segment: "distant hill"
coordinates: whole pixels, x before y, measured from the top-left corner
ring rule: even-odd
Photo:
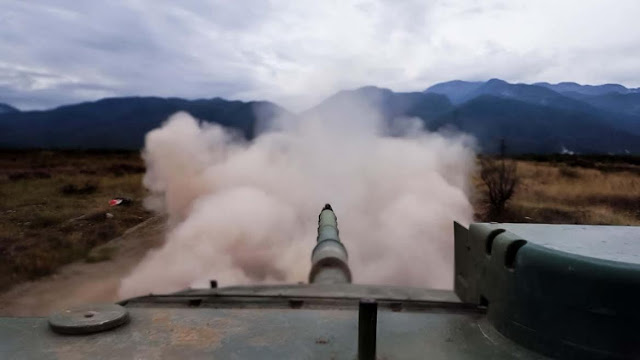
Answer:
[[[422,120],[426,128],[433,130],[454,128],[475,136],[482,152],[494,152],[500,139],[505,138],[512,153],[553,153],[565,151],[588,153],[640,154],[640,92],[617,85],[585,86],[573,83],[549,84],[513,84],[497,79],[484,82],[453,81],[434,85],[423,92],[398,92],[371,86],[336,93],[316,106],[300,114],[299,118],[318,117],[323,121],[332,121],[348,130],[357,131],[358,127],[346,128],[355,121],[368,121],[372,113],[366,113],[366,109],[371,109],[389,124],[398,117],[416,117]],[[145,133],[157,127],[176,111],[187,111],[197,118],[234,129],[250,140],[260,131],[263,120],[267,122],[277,117],[296,118],[278,105],[267,102],[252,102],[230,101],[218,98],[192,101],[176,98],[128,97],[103,99],[98,101],[65,106],[46,111],[15,111],[0,113],[0,147],[21,148],[68,148],[141,149]],[[390,134],[394,134],[392,125],[388,127]]]
[[[16,112],[20,111],[17,109],[7,104],[1,103],[0,104],[0,114],[7,113]]]
[[[206,100],[187,100],[176,98],[138,97],[105,98],[98,101],[60,107],[52,110],[40,111],[12,112],[0,114],[0,147],[22,148],[139,149],[143,147],[145,133],[157,127],[171,115],[178,111],[186,111],[199,119],[236,129],[247,138],[253,137],[262,120],[268,121],[279,115],[287,115],[286,110],[270,102],[252,102],[230,101],[218,98]]]
[[[549,89],[535,85],[519,84],[511,84],[505,81],[498,79],[491,79],[479,87],[469,95],[469,100],[480,96],[487,95],[517,100],[537,105],[559,108],[582,110],[594,110],[584,108],[586,104],[574,99],[567,97]]]
[[[545,82],[534,83],[534,85],[545,87],[559,93],[569,92],[593,96],[602,95],[613,92],[622,94],[635,93],[640,92],[640,88],[630,89],[618,84],[590,85],[582,85],[572,82],[563,82],[556,84],[552,84]]]
[[[596,110],[587,104],[574,98],[566,96],[543,86],[523,84],[512,84],[499,79],[492,79],[486,82],[469,82],[457,81],[445,83],[448,86],[443,90],[439,83],[427,89],[425,92],[430,93],[441,93],[447,96],[458,96],[459,103],[465,102],[480,96],[486,95],[490,95],[498,97],[518,100],[538,105],[555,107],[559,108],[576,109],[583,111],[590,111]],[[461,92],[464,92],[464,96],[460,97]],[[449,93],[454,93],[454,95],[449,95]]]
[[[419,92],[394,92],[388,89],[367,86],[354,90],[341,91],[325,100],[316,106],[301,115],[306,116],[322,116],[323,118],[361,116],[358,112],[365,105],[383,115],[384,119],[389,120],[400,116],[419,117],[425,120],[432,120],[445,113],[451,111],[454,107],[447,97],[443,95]],[[344,114],[353,110],[354,113]]]
[[[617,154],[640,153],[640,136],[611,125],[601,115],[569,109],[557,108],[489,95],[482,95],[463,104],[428,125],[431,130],[453,127],[475,136],[483,152],[496,152],[500,139],[505,139],[510,153],[559,153],[565,151],[580,153],[613,153]]]
[[[611,92],[605,94],[593,96],[588,96],[582,97],[582,101],[589,103],[589,104],[601,109],[612,112],[622,113],[635,116],[640,116],[640,92],[632,93],[621,93]]]
[[[327,118],[341,117],[340,111],[350,112],[345,104],[361,102],[377,107],[387,121],[400,116],[420,117],[428,129],[454,128],[475,136],[482,151],[487,152],[495,151],[500,139],[505,138],[509,144],[510,150],[515,153],[552,153],[566,151],[585,153],[640,153],[640,118],[605,111],[590,104],[568,97],[541,86],[521,84],[510,84],[501,80],[496,79],[481,83],[450,82],[446,87],[435,87],[439,91],[453,91],[452,87],[461,86],[469,100],[456,106],[446,101],[446,95],[428,91],[421,93],[396,93],[390,90],[371,87],[339,92],[312,109],[308,113],[319,114]],[[348,119],[350,114],[342,118]],[[459,97],[462,91],[456,93]]]
[[[470,99],[475,91],[485,83],[483,82],[470,82],[458,80],[440,83],[439,83],[428,88],[425,92],[439,94],[447,96],[453,104],[459,104]]]
[[[591,85],[582,85],[571,82],[557,83],[559,84],[539,83],[535,84],[555,91],[569,97],[582,101],[600,109],[615,113],[619,113],[636,116],[640,116],[640,88],[630,88],[617,84]]]
[[[574,83],[562,83],[555,85],[544,83],[538,83],[533,85],[523,84],[512,84],[496,78],[483,83],[474,82],[454,81],[435,85],[424,91],[428,93],[441,93],[448,97],[453,96],[466,102],[485,95],[506,99],[511,99],[542,106],[573,111],[577,114],[588,114],[599,119],[608,125],[624,131],[640,135],[640,92],[635,92],[639,89],[628,89],[622,85],[612,84],[597,86],[581,85]],[[552,89],[567,90],[560,93]]]

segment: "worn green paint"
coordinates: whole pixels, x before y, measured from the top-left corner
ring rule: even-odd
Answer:
[[[463,301],[488,306],[488,321],[500,332],[522,345],[553,357],[562,358],[597,359],[640,359],[640,349],[638,325],[640,318],[640,265],[636,260],[640,252],[640,227],[612,227],[568,225],[493,224],[472,224],[468,231],[459,225],[455,225],[456,270],[455,291]]]

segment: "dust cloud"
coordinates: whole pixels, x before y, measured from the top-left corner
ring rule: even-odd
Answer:
[[[307,113],[297,120],[284,119],[276,124],[277,131],[266,132],[248,142],[216,125],[200,122],[186,113],[176,113],[161,127],[147,134],[143,156],[147,166],[144,183],[151,193],[145,204],[154,211],[167,214],[170,228],[163,246],[150,252],[128,277],[122,279],[119,295],[123,298],[144,294],[173,292],[189,287],[206,287],[209,279],[215,279],[223,286],[243,284],[306,282],[316,235],[318,214],[325,203],[331,203],[338,218],[341,239],[349,252],[349,262],[355,283],[406,285],[433,288],[453,288],[453,220],[468,224],[472,218],[468,181],[475,162],[471,139],[463,135],[432,133],[423,130],[417,119],[398,119],[389,124],[374,108],[356,102],[338,105],[338,110],[321,113]]]

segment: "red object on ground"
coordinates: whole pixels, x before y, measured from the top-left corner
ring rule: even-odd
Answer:
[[[123,201],[122,199],[112,199],[109,201],[109,205],[112,206],[120,205]]]

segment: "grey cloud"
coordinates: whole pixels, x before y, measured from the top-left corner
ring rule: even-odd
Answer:
[[[89,84],[61,84],[50,88],[27,91],[22,91],[9,87],[0,85],[0,96],[1,102],[9,103],[20,109],[43,109],[54,108],[66,104],[98,99],[104,97],[116,96],[118,93],[111,89]]]
[[[633,27],[640,3],[624,0],[615,8],[599,2],[587,3],[576,0],[559,3],[554,1],[484,1],[472,0],[396,1],[382,0],[327,2],[307,2],[280,0],[215,1],[117,0],[106,2],[60,0],[20,1],[9,0],[0,3],[0,100],[25,109],[38,109],[105,96],[148,95],[206,98],[220,96],[228,98],[273,100],[295,109],[303,108],[342,88],[372,84],[402,90],[421,90],[435,82],[453,79],[482,79],[497,77],[510,81],[555,81],[568,80],[591,83],[619,82],[629,86],[640,86],[639,35]],[[603,29],[590,33],[594,41],[584,41],[580,35],[588,26],[604,21]],[[579,6],[583,11],[577,13],[572,10]]]

